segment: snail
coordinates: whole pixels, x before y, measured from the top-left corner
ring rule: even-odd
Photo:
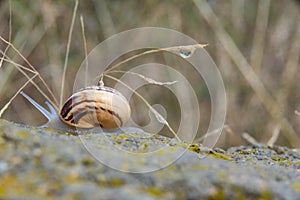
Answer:
[[[54,108],[50,103],[46,102],[46,104],[49,108],[50,112],[44,108],[23,92],[20,93],[34,106],[48,119],[48,122],[41,127],[60,128],[65,128],[67,127],[88,129],[100,127],[104,129],[115,129],[120,127],[124,125],[129,119],[131,114],[131,110],[128,102],[126,98],[118,91],[112,88],[104,86],[90,86],[79,90],[71,95],[66,101],[60,110],[59,117]]]

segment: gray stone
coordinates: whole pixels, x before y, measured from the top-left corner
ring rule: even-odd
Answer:
[[[216,150],[203,152],[200,144],[187,144],[161,136],[154,136],[150,134],[129,129],[124,132],[114,132],[103,134],[97,134],[89,133],[79,136],[49,129],[41,129],[19,125],[0,119],[0,198],[35,199],[53,198],[76,199],[296,199],[300,199],[300,149],[293,150],[285,147],[269,147],[265,145],[245,146],[231,148],[226,151]],[[90,148],[101,158],[100,162],[86,150]],[[137,172],[142,169],[153,172],[143,173],[125,173],[120,171]],[[106,161],[113,166],[117,166],[118,170],[108,167]],[[129,152],[128,156],[120,152]],[[90,146],[87,149],[83,144]],[[150,156],[151,152],[157,152]]]

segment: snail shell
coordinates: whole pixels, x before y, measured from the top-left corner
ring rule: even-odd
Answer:
[[[100,126],[102,128],[108,129],[112,129],[120,127],[127,122],[130,117],[130,107],[125,97],[121,93],[116,90],[112,88],[100,86],[92,86],[83,89],[73,94],[66,102],[62,108],[60,112],[60,119],[67,124],[73,126],[81,128],[91,128]]]
[[[60,111],[59,116],[59,121],[55,111],[53,107],[47,102],[46,103],[50,109],[51,113],[49,112],[33,100],[23,92],[21,94],[29,101],[47,117],[49,121],[46,125],[50,125],[55,128],[55,124],[56,126],[63,127],[57,123],[61,121],[70,126],[77,128],[84,128],[88,129],[91,128],[100,127],[106,129],[113,129],[118,128],[122,126],[129,120],[131,112],[129,104],[127,100],[121,93],[114,89],[109,87],[101,86],[91,86],[82,89],[76,92],[69,97],[65,103]]]

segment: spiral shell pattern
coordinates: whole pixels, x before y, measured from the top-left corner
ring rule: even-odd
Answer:
[[[131,112],[129,104],[127,100],[121,93],[114,89],[109,87],[101,86],[91,86],[82,89],[72,95],[65,103],[62,108],[60,112],[60,119],[67,124],[74,127],[83,128],[89,128],[100,127],[106,129],[113,129],[118,128],[124,125],[130,118]]]

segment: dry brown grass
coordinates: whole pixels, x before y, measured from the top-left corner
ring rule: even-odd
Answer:
[[[293,112],[300,109],[300,92],[299,77],[300,33],[300,5],[295,1],[268,0],[246,1],[200,1],[145,1],[141,3],[137,1],[79,1],[78,11],[74,24],[74,29],[68,58],[65,57],[69,30],[72,18],[74,2],[70,1],[55,2],[51,1],[30,1],[26,3],[12,0],[11,7],[11,22],[10,17],[9,1],[0,1],[0,36],[6,40],[11,42],[15,48],[9,47],[4,40],[0,41],[1,54],[9,56],[0,62],[0,108],[4,107],[11,98],[15,97],[2,117],[17,122],[35,125],[43,123],[45,119],[41,119],[40,115],[21,97],[15,96],[21,88],[27,93],[43,104],[45,97],[54,104],[58,105],[61,90],[65,91],[63,97],[69,96],[73,84],[72,80],[86,53],[101,41],[115,33],[136,27],[149,26],[157,26],[175,29],[189,35],[201,43],[210,43],[207,49],[221,71],[226,88],[228,104],[226,121],[227,129],[219,141],[218,146],[229,146],[243,144],[242,133],[246,132],[258,141],[271,144],[278,137],[277,144],[300,147],[300,118]],[[201,100],[200,106],[202,118],[200,129],[201,134],[206,131],[209,119],[210,111],[210,100],[206,86],[199,86],[199,77],[195,76],[191,70],[183,72],[199,91],[198,96]],[[60,77],[64,72],[63,66],[67,59],[69,63],[66,72],[69,76],[64,82]],[[84,17],[85,30],[81,32],[80,14]],[[82,32],[86,35],[86,45],[89,49],[84,50]],[[62,90],[62,82],[66,83]],[[172,105],[172,102],[164,102]]]

